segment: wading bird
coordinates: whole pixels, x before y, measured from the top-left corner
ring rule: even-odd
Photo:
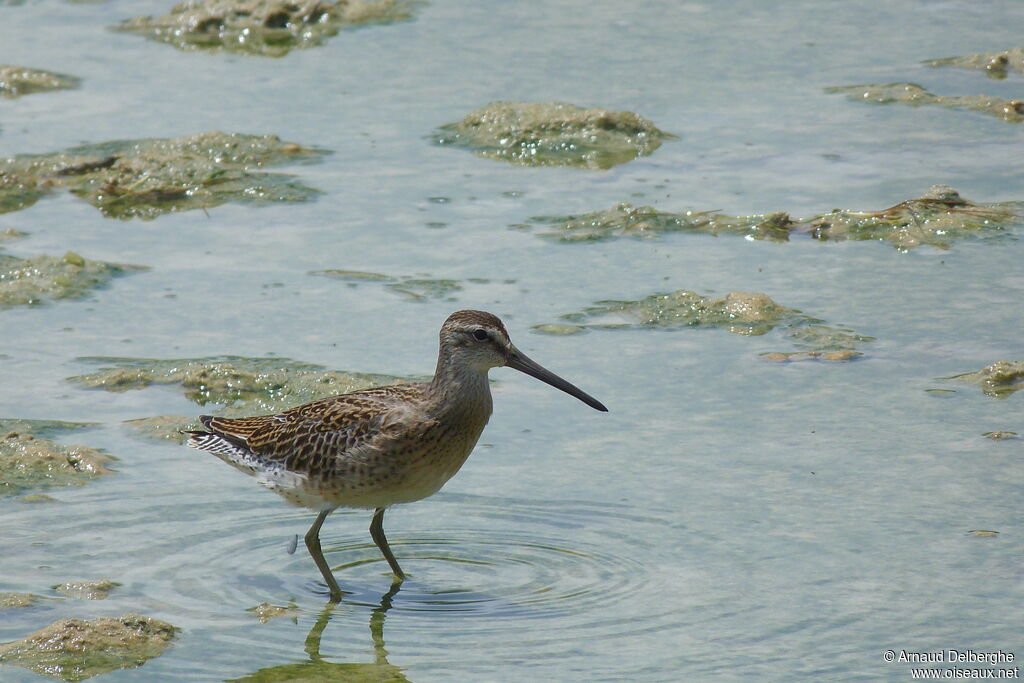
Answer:
[[[492,402],[487,374],[491,368],[505,366],[519,370],[569,394],[600,411],[608,411],[602,403],[528,358],[513,345],[503,323],[494,314],[468,309],[451,314],[440,329],[440,346],[435,374],[430,382],[402,383],[366,389],[310,402],[277,414],[236,419],[204,415],[199,418],[206,431],[189,432],[188,446],[209,452],[246,473],[293,504],[320,512],[305,536],[305,544],[328,585],[332,602],[340,601],[342,593],[324,557],[318,536],[327,515],[339,507],[373,509],[370,533],[399,582],[406,577],[389,547],[383,528],[383,516],[388,506],[420,500],[437,492],[460,468],[472,451],[491,414]]]

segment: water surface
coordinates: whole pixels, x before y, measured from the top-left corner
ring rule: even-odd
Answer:
[[[115,454],[117,473],[81,487],[48,491],[54,503],[0,500],[0,590],[34,592],[54,599],[0,616],[0,641],[14,640],[59,618],[140,612],[182,628],[177,644],[139,670],[110,674],[110,680],[229,679],[310,660],[306,636],[319,635],[318,662],[372,666],[372,676],[400,673],[411,680],[907,679],[908,666],[883,662],[883,650],[1000,649],[1022,656],[1021,439],[993,443],[982,432],[1023,429],[1019,394],[997,401],[973,385],[933,379],[1023,357],[1024,246],[1020,236],[901,251],[877,242],[760,241],[677,232],[654,239],[556,244],[519,227],[531,217],[585,213],[626,201],[665,209],[812,215],[835,207],[880,210],[945,182],[977,202],[1023,200],[1024,128],[973,112],[866,104],[823,93],[826,86],[910,81],[942,93],[1020,97],[1024,76],[992,81],[979,72],[921,67],[921,60],[1016,47],[1024,9],[1010,2],[593,2],[515,3],[431,2],[410,22],[343,32],[323,45],[275,59],[182,51],[103,27],[130,16],[166,12],[161,2],[58,3],[42,1],[0,6],[0,60],[80,76],[82,88],[4,101],[0,110],[0,154],[41,153],[115,139],[184,136],[215,129],[279,137],[334,152],[319,164],[279,168],[324,193],[308,204],[227,205],[140,221],[112,221],[72,195],[58,193],[0,222],[30,235],[3,246],[17,257],[74,252],[93,259],[151,267],[78,300],[0,311],[0,416],[100,423],[64,438]],[[410,578],[397,593],[367,531],[369,514],[338,511],[322,530],[325,552],[349,598],[330,613],[312,560],[287,546],[313,520],[212,457],[171,444],[139,440],[121,421],[156,415],[204,412],[172,386],[118,393],[82,389],[64,380],[95,369],[84,357],[183,358],[274,355],[339,369],[405,376],[432,372],[439,324],[458,308],[482,308],[502,316],[519,348],[609,405],[604,415],[511,370],[495,370],[495,416],[463,471],[434,498],[388,512],[388,537]],[[676,136],[652,154],[606,171],[516,167],[429,143],[431,132],[494,99],[552,101],[635,111]],[[681,288],[719,297],[732,290],[764,292],[779,304],[876,338],[858,362],[773,364],[761,352],[788,350],[779,331],[749,338],[713,328],[601,330],[566,336],[532,334],[530,328],[603,300],[634,300]],[[316,276],[326,269],[460,282],[420,298],[399,295],[385,284]],[[103,602],[61,599],[50,585],[98,577],[123,583]],[[296,608],[297,616],[260,623],[247,609],[263,602]],[[35,674],[7,667],[3,680],[35,681]]]

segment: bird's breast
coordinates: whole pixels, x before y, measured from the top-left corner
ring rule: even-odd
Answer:
[[[330,460],[332,465],[308,480],[306,487],[317,490],[327,500],[349,507],[380,507],[419,500],[435,493],[458,472],[474,448],[490,416],[492,405],[489,394],[477,394],[473,400],[443,401],[393,412],[374,437],[361,446],[341,453]]]
[[[428,429],[421,439],[423,448],[416,465],[433,470],[446,481],[458,471],[474,448],[490,417],[490,405],[471,408],[458,413],[439,416],[437,422]]]

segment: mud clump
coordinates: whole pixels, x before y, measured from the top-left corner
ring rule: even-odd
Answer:
[[[148,660],[160,655],[176,637],[176,628],[169,623],[136,614],[126,614],[118,618],[68,619],[58,621],[15,642],[0,645],[0,663],[24,667],[38,674],[70,681],[78,681],[120,669],[131,669],[141,666]]]
[[[825,92],[845,94],[851,99],[881,104],[902,103],[918,106],[925,105],[936,105],[956,109],[979,111],[1013,123],[1024,121],[1024,100],[1008,100],[994,96],[978,95],[950,96],[936,95],[913,83],[893,83],[879,85],[873,84],[865,85],[843,86],[827,88]]]
[[[51,586],[55,590],[68,598],[95,600],[103,600],[109,597],[110,592],[122,584],[105,579],[90,581],[72,582]]]
[[[80,298],[92,290],[103,286],[116,276],[147,269],[146,267],[89,260],[73,252],[67,252],[63,257],[42,255],[24,259],[0,253],[0,309],[25,305],[38,305],[48,301],[71,298]]]
[[[586,109],[565,103],[494,102],[467,115],[462,121],[442,126],[432,139],[438,145],[448,145],[469,149],[479,156],[527,166],[572,166],[594,170],[604,170],[652,153],[667,139],[675,137],[660,130],[650,121],[634,113],[613,111],[600,108]]]
[[[225,408],[218,414],[235,415],[277,412],[289,407],[321,398],[397,381],[399,377],[328,370],[320,366],[279,358],[220,357],[200,359],[164,360],[120,358],[83,359],[109,365],[94,373],[67,378],[72,382],[88,387],[117,392],[139,389],[152,385],[180,385],[186,397],[199,405],[222,404]]]
[[[97,477],[112,473],[106,466],[113,458],[96,449],[83,446],[66,446],[45,438],[41,435],[72,430],[86,426],[80,423],[63,423],[55,421],[0,420],[0,497],[20,494],[26,491],[73,485],[81,485]]]
[[[721,298],[708,297],[689,290],[678,290],[670,293],[655,294],[637,301],[599,301],[577,313],[565,314],[560,318],[577,329],[566,329],[563,323],[533,326],[534,331],[551,334],[561,334],[588,329],[680,329],[688,327],[706,327],[723,328],[731,333],[747,336],[760,336],[776,328],[782,328],[787,338],[802,350],[790,353],[772,352],[761,354],[766,360],[779,361],[813,360],[830,361],[850,361],[862,355],[854,349],[874,338],[856,334],[853,330],[825,325],[823,321],[779,305],[764,293],[732,292]]]
[[[320,192],[298,182],[291,175],[268,173],[261,170],[264,166],[315,161],[326,152],[282,141],[278,137],[210,132],[184,138],[117,141],[71,148],[63,152],[43,155],[22,155],[0,160],[0,212],[16,210],[30,205],[42,196],[59,188],[65,188],[89,202],[108,217],[123,219],[139,218],[149,220],[169,212],[212,208],[228,202],[303,202],[314,198]]]
[[[530,224],[550,227],[536,234],[541,237],[564,242],[597,241],[622,238],[653,239],[670,232],[740,235],[748,239],[788,242],[791,235],[804,235],[822,241],[869,240],[884,241],[903,251],[925,244],[938,248],[948,248],[954,240],[972,237],[992,237],[1006,234],[1009,227],[1022,221],[1021,203],[978,204],[964,198],[954,189],[944,185],[934,185],[921,196],[878,211],[835,210],[805,218],[793,218],[785,212],[739,217],[731,216],[714,211],[666,212],[647,206],[636,207],[628,203],[620,203],[608,209],[578,215],[533,217]]]
[[[1006,398],[1024,387],[1024,361],[998,361],[978,371],[959,374],[938,379],[956,379],[979,384],[985,394],[994,398]]]
[[[376,24],[387,24],[410,19],[417,4],[398,0],[305,0],[298,2],[287,2],[280,0],[189,0],[175,5],[167,14],[157,17],[139,17],[127,20],[111,28],[117,31],[130,32],[185,50],[223,51],[251,55],[279,57],[296,48],[307,48],[319,45],[342,30]]]
[[[947,66],[970,69],[983,70],[992,79],[1005,79],[1009,72],[1024,73],[1024,48],[1014,48],[998,52],[971,54],[962,56],[923,61],[924,65],[936,67],[943,67]]]
[[[10,65],[0,65],[0,97],[9,98],[15,98],[24,95],[79,87],[81,80],[74,76]]]

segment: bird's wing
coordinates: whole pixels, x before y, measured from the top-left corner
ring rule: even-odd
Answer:
[[[316,474],[329,467],[334,459],[341,456],[357,459],[372,452],[378,452],[388,442],[430,424],[418,410],[424,392],[419,384],[404,383],[363,390],[310,402],[277,414],[243,418],[201,416],[200,421],[210,432],[193,434],[189,445],[223,456],[218,450],[240,449],[270,465],[281,465],[294,472]]]

